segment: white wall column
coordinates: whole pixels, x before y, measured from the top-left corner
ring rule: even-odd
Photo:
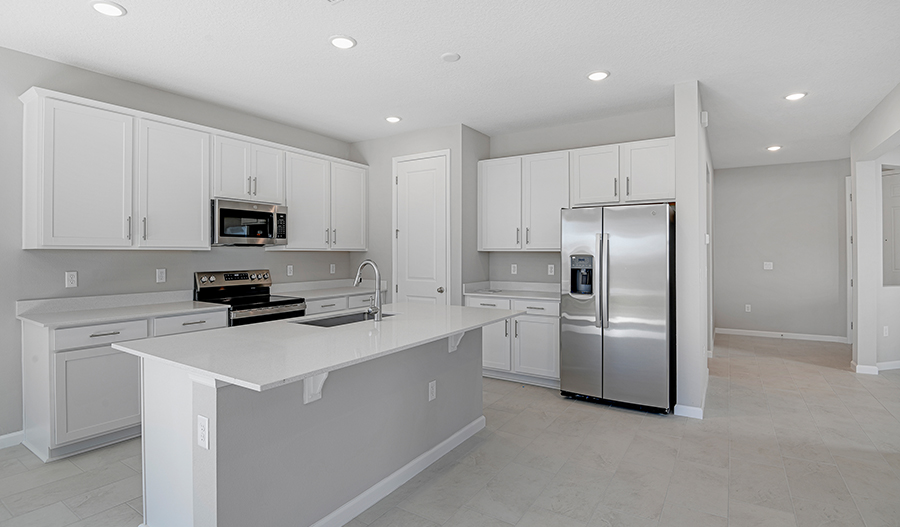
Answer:
[[[879,202],[881,179],[881,165],[878,161],[854,162],[851,173],[851,186],[853,198],[852,209],[854,217],[853,228],[854,243],[852,252],[855,293],[852,306],[855,328],[852,346],[852,369],[859,373],[877,373],[878,293],[882,281],[881,258],[881,223]]]

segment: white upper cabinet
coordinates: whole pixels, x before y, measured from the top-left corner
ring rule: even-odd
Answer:
[[[271,250],[330,250],[355,251],[367,249],[367,170],[362,167],[338,163],[315,157],[288,152],[286,160],[286,185],[288,213],[288,245]]]
[[[331,225],[332,231],[331,248],[335,250],[367,250],[367,170],[361,167],[331,163]]]
[[[625,181],[625,193],[624,200],[628,202],[637,201],[675,200],[675,138],[670,138],[660,139],[627,143],[620,146],[620,179]]]
[[[138,213],[135,217],[135,227],[134,236],[139,247],[192,249],[203,250],[209,248],[210,222],[209,184],[210,172],[210,134],[185,127],[142,118],[139,123],[138,162]]]
[[[25,210],[23,248],[42,248],[131,247],[133,159],[133,118],[122,113],[43,96],[32,89],[21,98],[26,103],[25,116],[24,202]]]
[[[521,248],[522,205],[521,194],[522,186],[521,157],[484,160],[478,163],[478,249],[484,251],[507,250],[516,250]]]
[[[571,192],[570,201],[572,207],[613,203],[619,202],[619,145],[608,145],[578,149],[570,151],[571,166],[570,183]]]
[[[284,152],[278,149],[224,136],[216,135],[215,139],[214,190],[215,197],[276,203],[284,203]]]
[[[560,251],[560,210],[569,206],[569,157],[567,152],[554,152],[545,154],[530,155],[522,157],[523,183],[523,221],[525,234],[524,238],[525,250]]]
[[[504,251],[515,250],[538,251],[558,251],[560,247],[560,209],[568,207],[569,197],[568,152],[555,152],[551,153],[479,161],[478,187],[479,207],[479,232],[478,249],[484,251]]]

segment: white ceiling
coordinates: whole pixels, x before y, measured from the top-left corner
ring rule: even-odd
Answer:
[[[3,0],[0,18],[0,45],[128,80],[220,104],[350,142],[461,122],[489,135],[591,120],[673,105],[673,84],[699,79],[710,123],[708,130],[716,168],[833,159],[849,156],[849,132],[900,80],[900,0],[612,0],[345,0],[331,5],[327,0],[117,0],[130,11],[124,18],[112,19],[95,13],[88,0]],[[346,52],[332,47],[327,39],[334,34],[351,35],[360,45]],[[611,71],[611,78],[598,84],[585,80],[585,74],[600,69]],[[792,104],[781,97],[801,90],[811,95]],[[444,63],[439,56],[448,51],[462,55],[460,62]],[[405,120],[393,126],[383,119],[396,114]],[[778,154],[765,151],[770,144],[784,145]]]

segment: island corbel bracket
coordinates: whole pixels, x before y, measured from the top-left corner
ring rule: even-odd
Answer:
[[[461,340],[465,334],[465,332],[461,332],[452,335],[448,337],[448,352],[451,353],[457,350]]]
[[[325,381],[328,376],[327,372],[303,379],[303,403],[307,404],[315,401],[321,399],[323,386]]]

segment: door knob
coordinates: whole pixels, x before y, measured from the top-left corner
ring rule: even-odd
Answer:
[[[442,287],[438,287],[437,290],[438,293],[442,293],[444,292],[444,288]]]

